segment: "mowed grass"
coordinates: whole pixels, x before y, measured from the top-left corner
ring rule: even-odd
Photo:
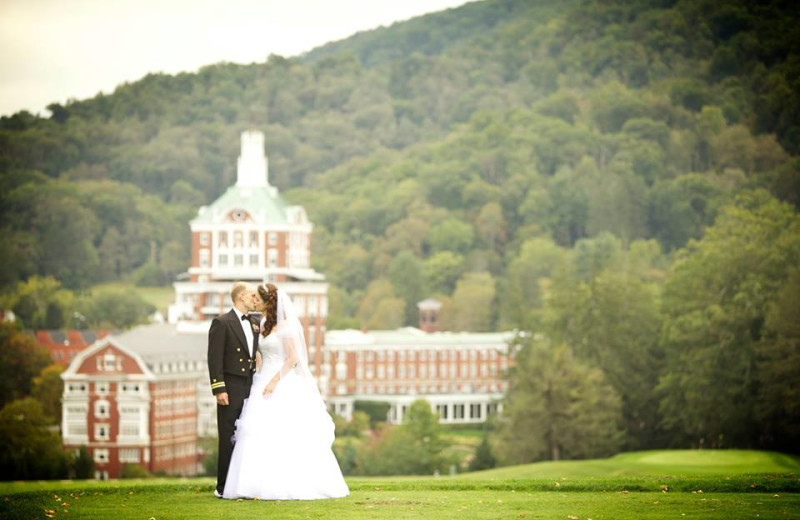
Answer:
[[[169,306],[174,302],[175,295],[173,286],[155,287],[140,287],[129,283],[119,282],[110,282],[96,285],[92,287],[93,291],[111,290],[126,291],[132,291],[136,293],[146,301],[154,306],[157,310],[165,315]]]
[[[60,481],[0,484],[0,519],[56,518],[67,519],[190,519],[213,518],[262,519],[266,518],[297,519],[498,519],[659,519],[666,518],[739,519],[800,518],[800,465],[795,457],[762,452],[694,452],[679,451],[630,453],[605,460],[531,464],[453,477],[347,478],[352,494],[344,499],[313,501],[223,501],[212,497],[212,478],[97,482]],[[611,476],[608,471],[624,472]],[[552,477],[558,467],[559,478]],[[509,471],[509,477],[498,476]]]
[[[655,450],[619,454],[611,458],[573,461],[543,462],[518,466],[512,466],[461,475],[460,478],[475,478],[520,479],[535,478],[550,479],[554,478],[639,476],[728,476],[751,473],[800,473],[800,458],[793,456],[774,452],[741,450]]]

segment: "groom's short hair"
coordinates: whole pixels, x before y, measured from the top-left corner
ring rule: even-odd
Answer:
[[[235,305],[235,303],[240,294],[248,289],[247,283],[238,281],[233,284],[230,295],[232,301]]]

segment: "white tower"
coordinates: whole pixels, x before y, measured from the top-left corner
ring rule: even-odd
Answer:
[[[264,133],[252,130],[241,133],[241,154],[238,159],[237,164],[237,179],[236,186],[246,188],[265,187],[269,185],[268,178],[268,161],[265,154],[264,141]]]

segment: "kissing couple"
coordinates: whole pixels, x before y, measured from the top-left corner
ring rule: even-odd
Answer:
[[[216,398],[219,439],[217,481],[214,496],[227,499],[249,498],[267,500],[307,500],[345,497],[349,491],[331,447],[334,440],[334,424],[310,372],[303,328],[288,293],[270,283],[259,284],[255,290],[245,282],[235,282],[231,290],[232,310],[211,320],[208,338],[208,363],[211,389]],[[251,311],[260,313],[260,320],[250,317]]]

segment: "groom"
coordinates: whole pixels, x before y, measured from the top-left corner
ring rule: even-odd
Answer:
[[[255,342],[258,333],[257,326],[251,322],[247,314],[256,306],[257,293],[245,282],[234,282],[230,294],[233,306],[230,312],[214,318],[210,326],[208,340],[208,363],[211,389],[217,400],[218,444],[218,458],[217,481],[214,495],[221,499],[233,449],[232,437],[235,429],[235,424],[243,408],[244,400],[248,397],[255,365]]]

